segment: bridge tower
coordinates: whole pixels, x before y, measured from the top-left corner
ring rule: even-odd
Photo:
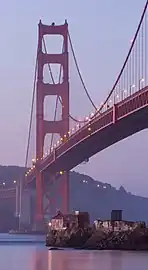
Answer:
[[[49,26],[43,24],[40,20],[38,27],[38,49],[37,62],[38,66],[37,71],[36,101],[36,222],[42,222],[44,213],[43,206],[43,191],[42,174],[39,169],[40,162],[43,156],[44,143],[46,134],[59,134],[63,138],[65,134],[68,134],[69,128],[69,76],[68,53],[68,25],[66,20],[64,25],[57,25],[53,24]],[[48,121],[44,120],[44,98],[49,95],[53,95],[60,96],[62,103],[62,115],[60,121]],[[63,79],[61,83],[53,84],[43,82],[43,69],[45,64],[60,64],[63,69]],[[51,54],[43,52],[43,37],[46,35],[61,35],[63,38],[63,46],[64,50],[59,54]],[[68,209],[68,172],[65,172],[62,177],[61,182],[62,180],[62,211],[67,213]],[[55,177],[57,172],[54,172]]]

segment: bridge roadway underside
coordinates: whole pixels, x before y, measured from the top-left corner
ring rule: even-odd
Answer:
[[[66,171],[66,170],[70,170],[78,165],[82,162],[87,158],[89,158],[97,153],[118,142],[144,129],[148,128],[148,106],[137,111],[136,111],[121,119],[114,124],[112,123],[106,127],[91,135],[88,138],[76,145],[67,152],[62,155],[59,159],[56,159],[56,162],[50,165],[49,168],[43,169],[43,172],[47,173],[46,172],[58,171],[62,169]]]

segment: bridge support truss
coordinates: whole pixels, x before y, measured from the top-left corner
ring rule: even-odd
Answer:
[[[44,217],[43,200],[43,183],[42,174],[39,169],[41,160],[43,156],[45,136],[47,134],[59,134],[61,138],[66,137],[63,135],[68,134],[69,128],[69,77],[68,54],[68,25],[66,21],[64,25],[57,25],[53,24],[49,26],[45,25],[44,26],[40,20],[38,31],[38,50],[37,61],[38,65],[37,74],[36,99],[36,222],[42,222]],[[44,100],[46,96],[54,96],[59,96],[62,104],[62,115],[61,120],[57,121],[48,121],[44,120]],[[43,69],[45,64],[60,64],[63,70],[63,81],[56,84],[44,83],[43,78]],[[63,36],[63,52],[60,54],[50,54],[43,51],[43,39],[45,35],[59,35]],[[63,212],[68,212],[68,172],[66,172],[62,175],[62,179],[63,183],[62,188],[63,189],[62,194],[63,204],[61,208]],[[57,172],[51,173],[56,177]],[[50,170],[49,173],[50,176]]]

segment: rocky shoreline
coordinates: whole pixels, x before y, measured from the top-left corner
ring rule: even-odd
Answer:
[[[92,250],[136,250],[147,251],[148,249],[148,229],[146,228],[138,228],[132,231],[131,230],[127,231],[110,231],[106,232],[101,230],[93,230],[90,228],[83,230],[82,229],[78,229],[75,231],[67,230],[69,229],[58,231],[53,230],[49,232],[48,233],[46,239],[46,246],[50,247],[69,248],[81,249]]]

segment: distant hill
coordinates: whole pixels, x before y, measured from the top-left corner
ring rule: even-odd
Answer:
[[[75,172],[71,172],[70,183],[70,209],[79,209],[86,210],[90,213],[92,221],[97,218],[106,219],[110,219],[111,214],[111,210],[115,209],[119,209],[123,210],[123,219],[128,220],[135,220],[139,221],[139,220],[148,222],[148,198],[133,195],[129,192],[128,192],[121,186],[119,190],[107,183],[103,183],[99,181],[96,181],[87,175],[80,174]]]
[[[70,210],[84,210],[89,212],[92,220],[97,218],[106,219],[110,219],[110,214],[112,209],[123,209],[123,219],[130,220],[141,220],[148,221],[148,198],[133,195],[125,190],[124,187],[121,186],[119,190],[107,183],[103,183],[99,181],[96,181],[87,175],[76,173],[78,172],[70,172],[70,181],[69,185],[70,195]],[[13,181],[19,178],[23,173],[25,169],[21,167],[13,166],[0,166],[0,180],[1,186],[4,181],[6,183],[5,187],[10,187],[14,186]]]
[[[22,177],[23,173],[25,172],[25,168],[17,166],[1,166],[0,164],[0,188],[4,186],[3,183],[5,183],[5,188],[9,188],[14,186],[14,181],[20,179],[18,178]]]

